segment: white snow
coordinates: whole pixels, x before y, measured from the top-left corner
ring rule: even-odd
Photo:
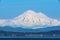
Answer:
[[[36,29],[39,28],[43,28],[53,26],[60,26],[60,21],[56,19],[50,18],[41,12],[38,13],[31,10],[29,10],[16,17],[12,19],[8,20],[8,23],[5,19],[5,22],[4,20],[0,20],[0,25],[6,25],[4,26],[8,25],[13,27],[17,27],[28,28]]]

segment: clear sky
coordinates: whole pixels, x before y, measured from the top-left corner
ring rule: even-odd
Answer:
[[[15,17],[28,10],[32,10],[38,12],[42,12],[46,15],[52,18],[60,19],[60,2],[57,0],[1,0],[0,3],[0,19],[10,19]]]

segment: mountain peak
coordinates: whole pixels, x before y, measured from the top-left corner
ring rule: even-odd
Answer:
[[[37,14],[37,13],[31,10],[27,10],[29,11],[25,11],[23,14],[16,17],[13,19],[18,19],[22,17],[23,15],[26,19],[26,17],[31,17]]]
[[[27,10],[29,11],[24,12],[24,14],[31,15],[40,15],[42,17],[48,17],[46,15],[41,12],[38,13],[32,10]]]
[[[31,10],[27,10],[29,11],[24,12],[24,14],[30,14],[28,15],[35,14],[37,13]]]
[[[35,12],[32,10],[27,10],[29,11],[25,11],[28,12]]]

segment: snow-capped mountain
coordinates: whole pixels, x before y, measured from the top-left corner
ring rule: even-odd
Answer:
[[[56,26],[60,26],[60,21],[55,19],[50,18],[41,12],[38,13],[31,10],[29,10],[25,12],[18,16],[13,19],[10,20],[8,25],[15,27],[30,28],[34,29],[41,28],[49,27]]]
[[[55,26],[60,26],[60,21],[56,19],[51,18],[45,15],[44,13],[40,12],[38,13],[31,10],[29,10],[16,17],[12,19],[4,20],[6,19],[0,19],[0,26],[8,26],[15,27],[28,28],[35,29],[39,28],[43,28]]]

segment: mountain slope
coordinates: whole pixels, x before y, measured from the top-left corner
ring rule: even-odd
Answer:
[[[60,25],[60,21],[59,21],[55,19],[50,18],[47,16],[40,12],[41,13],[37,13],[31,10],[29,10],[27,11],[15,18],[10,21],[10,24],[14,26],[22,26],[22,28],[32,28],[33,29],[42,28],[54,26],[59,26]]]

